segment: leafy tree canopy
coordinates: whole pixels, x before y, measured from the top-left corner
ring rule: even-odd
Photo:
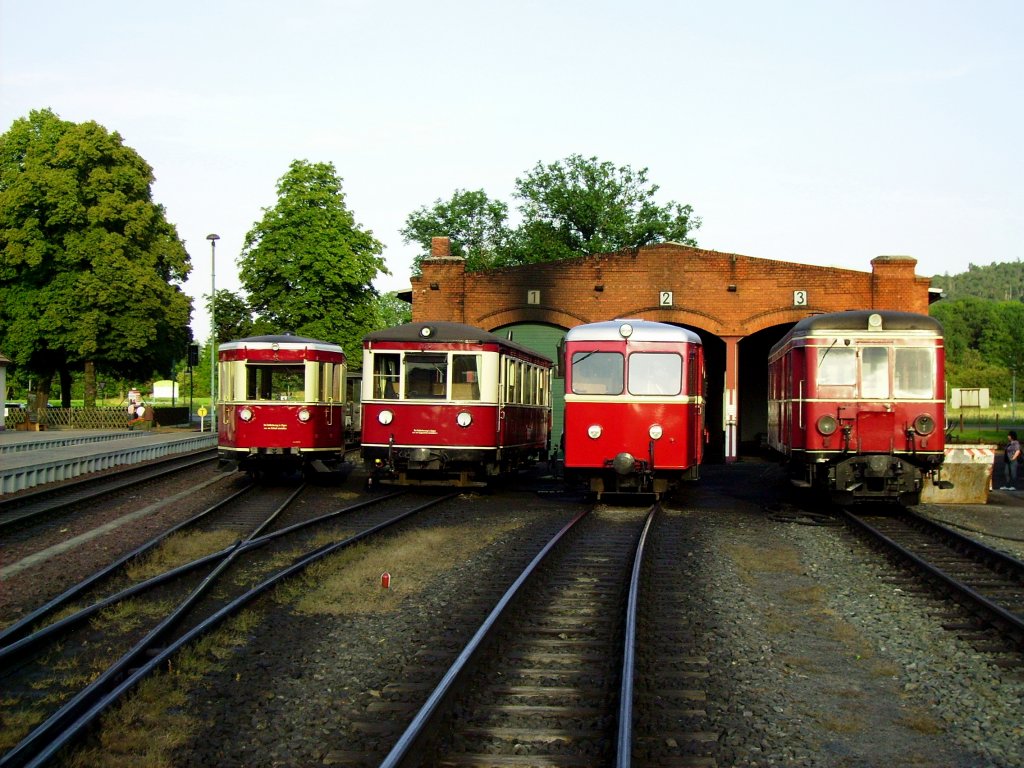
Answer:
[[[360,353],[362,335],[376,326],[377,294],[371,283],[378,274],[388,274],[382,257],[383,245],[368,231],[359,227],[345,204],[341,181],[332,163],[313,163],[295,160],[277,184],[277,205],[264,209],[264,216],[247,234],[240,260],[240,278],[256,323],[275,332],[290,332],[341,344],[351,359]]]
[[[566,259],[669,241],[696,246],[691,234],[702,224],[690,206],[672,202],[659,206],[654,200],[659,187],[648,181],[646,168],[638,170],[576,155],[549,165],[538,164],[515,182],[515,195],[522,224],[513,228],[507,224],[508,208],[503,202],[491,200],[482,189],[472,192],[458,189],[449,201],[437,200],[431,208],[422,207],[409,215],[401,232],[406,243],[418,243],[424,250],[415,258],[415,269],[429,253],[431,237],[450,236],[453,254],[466,257],[468,270]]]
[[[152,200],[153,171],[136,151],[124,145],[121,136],[92,121],[78,124],[63,120],[49,110],[38,110],[15,122],[0,138],[0,343],[19,366],[39,377],[45,392],[54,373],[68,378],[71,369],[94,363],[106,372],[146,379],[155,371],[168,372],[188,341],[191,302],[178,285],[191,271],[187,253],[163,208]]]
[[[989,387],[992,399],[1008,400],[1012,394],[1011,390],[1014,371],[1024,375],[1024,303],[1011,301],[1005,302],[973,297],[952,300],[944,299],[931,306],[929,313],[943,323],[947,368],[947,381],[951,387]]]
[[[490,200],[483,190],[470,191],[457,190],[449,201],[436,200],[432,208],[422,207],[408,216],[404,227],[400,231],[405,243],[414,242],[422,244],[429,254],[431,239],[436,236],[450,236],[452,255],[464,257],[470,271],[501,265],[510,255],[508,251],[510,234],[507,224],[508,207],[504,202]]]

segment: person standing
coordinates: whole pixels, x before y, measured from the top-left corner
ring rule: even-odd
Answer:
[[[1015,430],[1008,431],[1008,443],[1005,449],[1004,456],[1004,473],[1006,485],[1002,486],[1000,490],[1016,490],[1017,479],[1018,475],[1018,460],[1021,454],[1021,446]]]

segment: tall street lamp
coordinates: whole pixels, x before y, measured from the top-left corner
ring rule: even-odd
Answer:
[[[217,399],[215,386],[216,360],[216,350],[217,346],[215,318],[215,251],[216,241],[220,239],[219,235],[210,233],[207,237],[211,245],[211,290],[210,313],[210,431],[216,431],[217,427],[216,410]]]

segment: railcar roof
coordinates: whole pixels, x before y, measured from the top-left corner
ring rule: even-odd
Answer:
[[[247,348],[252,349],[269,348],[275,344],[285,348],[311,348],[323,351],[338,352],[342,351],[342,347],[335,343],[289,334],[279,334],[248,337],[234,340],[219,345],[219,350],[237,350]]]
[[[401,342],[462,343],[492,343],[511,348],[540,359],[550,361],[546,356],[533,349],[496,334],[471,325],[446,321],[436,322],[414,322],[372,332],[363,337],[364,342],[394,341]],[[426,328],[430,329],[429,336],[423,336],[422,331]]]
[[[627,323],[633,327],[629,341],[658,342],[685,342],[701,344],[700,337],[694,332],[682,327],[651,321],[626,318],[581,325],[569,330],[566,336],[566,341],[621,341],[623,337],[620,332],[620,328]]]
[[[789,333],[794,336],[816,334],[827,332],[880,332],[884,333],[920,331],[942,334],[942,324],[937,320],[927,315],[901,311],[881,310],[851,310],[842,312],[813,315],[797,322]],[[877,327],[869,325],[869,319],[873,316],[878,316],[881,320],[881,325]]]

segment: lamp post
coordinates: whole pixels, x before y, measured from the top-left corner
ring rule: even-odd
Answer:
[[[220,239],[218,234],[208,234],[207,238],[211,245],[211,290],[210,313],[210,428],[212,432],[217,429],[215,376],[216,370],[216,350],[217,346],[215,318],[215,251],[216,241]]]

